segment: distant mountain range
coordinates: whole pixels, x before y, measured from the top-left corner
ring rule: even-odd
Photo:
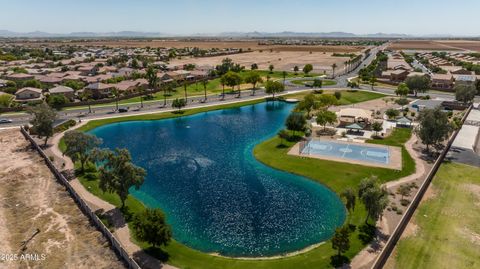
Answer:
[[[51,33],[39,31],[29,32],[15,32],[7,30],[0,30],[0,37],[9,38],[80,38],[123,37],[127,38],[132,37],[139,38],[143,37],[147,38],[164,37],[221,37],[244,38],[270,38],[277,37],[298,38],[302,37],[307,38],[388,38],[412,38],[416,37],[433,38],[438,38],[442,37],[447,38],[455,37],[451,35],[431,35],[417,36],[394,33],[357,34],[345,32],[293,32],[289,31],[277,32],[260,32],[256,31],[252,32],[225,32],[217,34],[212,34],[202,33],[187,35],[179,35],[156,32],[127,31],[111,32],[75,32],[62,34],[60,33]]]
[[[395,34],[397,33],[389,34],[381,33],[360,35],[352,33],[344,32],[292,32],[288,31],[271,33],[269,32],[227,32],[219,34],[220,36],[241,37],[306,37],[341,38],[356,38],[360,37],[383,38],[407,38],[411,36],[402,34]]]
[[[39,31],[29,32],[24,33],[5,30],[0,30],[0,37],[15,38],[23,37],[28,38],[46,38],[73,37],[71,38],[82,37],[90,38],[99,37],[166,37],[167,35],[161,33],[155,32],[147,32],[131,31],[109,32],[98,33],[96,32],[74,32],[66,34],[55,33],[51,33]]]

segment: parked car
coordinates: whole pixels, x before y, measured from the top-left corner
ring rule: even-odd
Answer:
[[[12,123],[12,120],[8,119],[0,119],[0,124],[3,124]]]
[[[119,113],[123,113],[128,112],[128,108],[119,108],[118,112],[119,110]]]

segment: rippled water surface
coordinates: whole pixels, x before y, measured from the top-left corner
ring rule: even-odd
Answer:
[[[335,228],[343,223],[345,216],[344,207],[336,195],[327,188],[306,178],[279,171],[266,166],[255,160],[251,151],[255,145],[272,136],[283,127],[285,119],[293,107],[288,103],[263,103],[231,109],[213,111],[175,119],[116,123],[100,127],[90,132],[104,139],[104,146],[111,148],[124,147],[130,150],[135,164],[145,168],[148,174],[144,183],[138,191],[132,189],[132,194],[148,206],[163,208],[172,227],[175,239],[193,248],[206,252],[213,252],[231,256],[269,256],[298,250],[327,239],[332,235]]]

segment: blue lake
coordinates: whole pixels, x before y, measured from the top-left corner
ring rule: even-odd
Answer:
[[[127,122],[105,125],[89,132],[103,139],[103,146],[110,148],[121,147],[130,150],[134,163],[147,171],[145,182],[139,190],[132,189],[131,193],[149,207],[160,207],[166,214],[176,240],[197,250],[231,256],[270,256],[298,250],[330,238],[336,227],[341,226],[345,218],[345,209],[337,195],[324,186],[306,178],[267,167],[254,158],[253,149],[255,145],[275,135],[284,125],[285,120],[294,105],[290,104],[277,102],[245,106],[238,108],[214,111],[173,119]]]

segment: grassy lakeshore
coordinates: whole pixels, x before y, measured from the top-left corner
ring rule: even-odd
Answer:
[[[287,155],[288,148],[278,148],[279,139],[275,137],[258,145],[254,150],[255,157],[260,161],[275,168],[308,177],[327,186],[338,193],[348,186],[356,187],[360,180],[373,174],[378,175],[383,182],[399,178],[414,171],[414,163],[408,154],[404,154],[404,169],[398,173],[387,169],[366,167],[321,160],[295,157]],[[243,260],[215,256],[192,249],[174,240],[168,246],[158,250],[152,250],[150,245],[144,242],[135,242],[148,252],[172,265],[183,268],[330,268],[330,258],[337,252],[331,248],[331,242],[327,241],[310,251],[289,257],[267,260]],[[106,124],[125,121],[154,120],[185,116],[214,110],[231,108],[263,102],[263,99],[201,108],[188,109],[181,114],[171,112],[114,118],[90,121],[78,130],[87,131]],[[355,225],[356,229],[351,233],[351,249],[344,255],[351,259],[366,245],[370,234],[366,229],[361,228],[365,222],[366,211],[362,204],[357,203],[356,209],[348,218],[349,223]],[[91,170],[90,175],[86,174],[79,177],[81,183],[93,194],[111,203],[120,208],[120,199],[116,194],[102,192],[99,187],[96,172]],[[384,95],[360,91],[358,92],[342,92],[342,98],[339,102],[350,103],[359,102],[382,97]],[[127,208],[126,215],[127,222],[131,222],[131,214],[144,210],[145,206],[138,200],[129,194],[126,204]],[[397,146],[410,138],[410,132],[402,131],[406,128],[377,143],[381,143]],[[287,95],[286,97],[300,97],[304,95]],[[290,142],[289,147],[294,144]]]

